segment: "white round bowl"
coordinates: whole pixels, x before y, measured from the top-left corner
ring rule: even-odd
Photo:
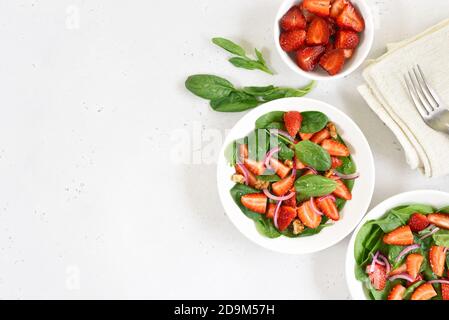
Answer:
[[[355,239],[361,228],[367,221],[380,218],[386,214],[388,210],[398,206],[418,203],[427,204],[437,208],[441,208],[449,205],[449,193],[433,190],[419,190],[398,194],[384,201],[371,210],[365,217],[356,229],[353,234],[348,247],[346,257],[346,280],[351,296],[355,300],[365,300],[369,299],[364,290],[363,283],[357,280],[354,272],[356,265],[354,255],[354,251]]]
[[[350,59],[346,60],[343,70],[338,75],[331,76],[319,66],[313,71],[309,72],[302,70],[296,63],[295,59],[281,48],[279,41],[281,30],[279,22],[284,15],[292,6],[301,2],[300,0],[284,0],[281,5],[275,19],[274,26],[274,38],[277,51],[281,58],[289,68],[298,74],[309,79],[316,80],[332,80],[344,77],[350,74],[358,68],[366,59],[372,47],[374,38],[374,25],[373,18],[370,7],[365,0],[351,0],[352,4],[358,9],[364,18],[365,22],[365,30],[361,34],[360,43],[353,55]]]
[[[218,159],[217,180],[219,195],[227,215],[240,232],[255,243],[265,248],[278,252],[290,254],[305,254],[320,251],[336,244],[352,232],[367,211],[372,197],[375,181],[375,173],[373,157],[369,144],[359,127],[345,114],[331,105],[315,100],[303,98],[285,98],[267,103],[253,110],[243,117],[232,129],[226,139]],[[350,148],[354,161],[361,176],[356,182],[353,191],[353,200],[349,201],[341,213],[343,218],[332,226],[322,230],[319,234],[302,238],[290,238],[283,236],[276,239],[270,239],[261,235],[256,229],[254,222],[243,214],[230,195],[230,190],[234,185],[230,178],[234,172],[234,168],[230,167],[225,157],[225,149],[230,143],[247,135],[255,128],[255,121],[261,116],[272,111],[320,111],[326,114],[336,125],[342,137]]]

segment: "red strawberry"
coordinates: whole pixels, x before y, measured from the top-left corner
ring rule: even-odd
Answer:
[[[303,141],[306,140],[310,140],[314,134],[312,133],[300,133],[300,136]]]
[[[388,296],[388,300],[403,300],[403,297],[406,290],[406,288],[400,284],[396,284],[390,292]]]
[[[329,28],[329,32],[330,36],[334,36],[335,35],[337,31],[337,27],[334,20],[332,19],[328,19],[327,22]]]
[[[418,276],[421,266],[424,260],[424,258],[422,255],[415,253],[408,255],[406,259],[406,269],[408,274],[414,279]]]
[[[255,193],[257,194],[248,194],[244,195],[241,197],[241,201],[242,205],[246,207],[248,209],[254,212],[262,214],[265,214],[267,209],[267,199],[268,199],[266,195],[259,193]]]
[[[291,169],[277,159],[273,158],[271,158],[270,161],[270,165],[271,167],[280,178],[283,179],[288,176],[289,172],[290,174]]]
[[[310,12],[304,8],[303,3],[300,3],[299,8],[300,6],[300,10],[301,9],[306,21],[306,23],[310,23],[316,16],[316,15]]]
[[[330,134],[329,130],[326,128],[324,128],[324,129],[314,134],[310,141],[315,143],[317,144],[321,144],[322,141],[331,137]]]
[[[413,234],[409,226],[407,225],[408,226],[403,226],[398,228],[387,234],[383,237],[383,241],[385,244],[392,245],[403,246],[412,245],[414,242]]]
[[[303,49],[298,51],[297,56],[297,63],[300,68],[306,71],[310,71],[314,70],[320,59],[320,58],[325,51],[325,47],[323,46],[315,46],[313,47],[307,47]]]
[[[408,224],[413,232],[418,232],[423,230],[428,227],[430,223],[425,215],[418,213],[414,213],[411,217],[408,222]]]
[[[335,75],[337,74],[343,69],[345,61],[344,51],[341,49],[335,49],[331,51],[324,54],[321,58],[319,64],[331,75]]]
[[[342,180],[338,179],[334,181],[337,183],[337,187],[333,194],[339,198],[349,201],[350,200],[352,200],[352,196],[351,192],[347,186],[346,186]]]
[[[374,271],[371,272],[371,265],[367,265],[366,271],[369,276],[372,285],[376,290],[380,291],[384,289],[386,285],[387,279],[386,268],[383,266],[376,264],[374,268]]]
[[[332,139],[325,139],[321,144],[322,147],[332,156],[338,156],[345,157],[350,155],[350,152],[348,148],[343,144],[339,142]]]
[[[445,248],[441,246],[432,246],[429,252],[429,259],[432,270],[435,275],[439,277],[442,277],[444,272],[445,266],[446,257]]]
[[[292,52],[300,49],[303,44],[304,44],[306,37],[306,32],[303,30],[293,30],[289,31],[286,31],[280,34],[280,45],[283,50],[287,52]]]
[[[248,173],[248,185],[251,187],[255,187],[257,182],[257,178],[253,173],[249,172]],[[240,166],[236,165],[235,167],[236,173],[241,174],[239,175],[244,175],[244,174]]]
[[[364,31],[365,27],[365,22],[363,18],[359,12],[354,7],[351,3],[347,3],[340,14],[337,18],[336,20],[338,25],[342,28],[349,28],[357,32],[361,32]]]
[[[449,300],[449,284],[442,284],[441,287],[442,295],[442,299],[445,300]],[[447,278],[446,280],[448,280]]]
[[[284,120],[285,126],[287,130],[291,137],[296,137],[297,134],[301,128],[302,121],[303,119],[301,113],[296,111],[289,111],[291,112],[286,112],[284,115]]]
[[[330,12],[330,17],[334,19],[336,19],[341,13],[348,2],[348,0],[333,0]]]
[[[359,36],[356,32],[348,30],[339,30],[336,35],[335,46],[336,48],[345,49],[354,49],[358,46],[359,42]]]
[[[320,16],[325,16],[323,17],[329,16],[330,12],[330,0],[304,0],[303,4],[302,4],[304,9],[308,10],[310,12]]]
[[[301,170],[307,167],[306,166],[306,165],[302,163],[299,159],[295,157],[295,166],[297,170]]]
[[[327,23],[323,18],[317,17],[310,23],[310,24],[308,28],[306,37],[306,41],[308,45],[326,45],[329,41],[330,36],[330,32],[329,27]]]
[[[247,158],[248,159],[244,159],[243,163],[245,166],[249,171],[257,176],[262,175],[265,171],[265,166],[263,161],[260,161],[260,162]]]
[[[293,187],[295,180],[296,177],[292,175],[289,176],[283,179],[272,184],[272,190],[275,195],[280,196],[286,195],[289,190]]]
[[[332,162],[332,168],[335,169],[340,167],[343,163],[343,162],[340,158],[336,157],[333,157],[331,158]]]
[[[449,229],[449,215],[447,214],[435,213],[427,216],[428,221],[433,224],[440,228],[445,229]]]
[[[276,204],[272,203],[269,203],[268,205],[268,209],[266,215],[266,217],[272,219],[274,216],[275,211],[276,207]]]
[[[296,29],[305,29],[306,27],[306,21],[304,16],[299,7],[300,6],[293,6],[281,19],[280,23],[281,27],[284,31],[288,31]]]
[[[248,158],[248,146],[246,144],[242,144],[240,145],[239,146],[239,157],[242,162],[243,160]]]
[[[411,300],[429,300],[437,295],[437,294],[431,283],[425,283],[417,288],[413,293],[411,297]]]
[[[313,229],[317,228],[320,224],[322,219],[322,217],[314,212],[311,207],[309,201],[307,201],[302,204],[297,210],[298,216],[302,223],[307,227]]]
[[[312,175],[316,175],[317,173],[311,169],[309,169],[305,171],[302,175],[303,176]]]
[[[343,49],[344,55],[346,59],[350,59],[353,55],[355,51],[355,49]]]
[[[316,202],[319,209],[329,218],[337,222],[340,218],[338,210],[335,202],[330,198],[321,198],[323,199],[318,199]]]
[[[296,197],[296,193],[295,196],[294,196],[291,198],[283,202],[283,205],[296,208],[297,204]],[[295,187],[293,187],[288,191],[292,192],[296,192]]]
[[[295,218],[296,216],[296,212],[295,208],[284,206],[282,206],[279,211],[277,223],[278,225],[278,230],[283,231],[288,228],[288,227]]]
[[[405,263],[403,264],[397,268],[391,271],[389,275],[392,276],[403,273],[406,273],[407,271],[407,267]]]

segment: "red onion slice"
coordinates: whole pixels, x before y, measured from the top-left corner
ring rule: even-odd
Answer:
[[[335,175],[336,175],[340,178],[344,180],[354,180],[360,177],[360,175],[361,174],[357,173],[346,175],[341,173],[337,171],[335,171]]]
[[[269,130],[270,134],[279,134],[286,137],[289,140],[294,143],[295,142],[294,138],[290,136],[288,132],[282,130],[276,129],[271,129]]]
[[[373,273],[375,270],[375,266],[378,261],[377,260],[379,253],[379,251],[378,251],[373,255],[373,259],[372,262],[370,266],[370,273]]]
[[[420,240],[423,240],[434,234],[440,230],[438,227],[433,228],[429,233],[428,233],[421,237],[420,236]]]
[[[271,149],[266,155],[264,162],[266,168],[271,169],[270,162],[271,158],[277,153],[281,150],[280,149],[279,147],[274,147],[276,148]]]
[[[388,260],[384,255],[380,253],[378,257],[379,260],[382,261],[386,268],[386,271],[388,275],[391,271],[391,265]]]
[[[311,170],[316,176],[318,173],[318,171],[312,167],[308,166],[303,169],[308,169]]]
[[[416,280],[409,275],[405,273],[400,273],[402,274],[399,274],[392,276],[388,278],[390,281],[393,281],[397,279],[402,279],[410,282],[414,282]]]
[[[430,284],[438,283],[441,284],[449,284],[449,280],[439,279],[441,280],[433,280],[427,282]]]
[[[283,201],[281,200],[280,202],[279,200],[275,209],[273,220],[274,220],[274,224],[277,230],[278,228],[279,230],[278,223],[278,215],[281,205]]]
[[[243,174],[245,182],[245,185],[248,185],[249,183],[249,173],[247,169],[242,163],[239,162],[235,164],[240,168],[240,169]]]
[[[419,232],[420,235],[425,234],[428,232],[432,231],[436,226],[434,224],[430,224],[428,227]]]
[[[310,205],[312,209],[312,211],[318,215],[323,216],[323,213],[316,208],[315,202],[313,197],[311,197],[309,201],[310,203]]]
[[[295,192],[291,192],[287,195],[279,197],[274,195],[270,193],[268,189],[263,189],[263,193],[269,198],[272,200],[279,201],[285,201],[291,199],[294,195],[295,197]]]
[[[320,202],[330,198],[333,202],[336,202],[336,198],[332,195],[328,195],[326,196],[321,197],[317,200]]]
[[[396,259],[396,262],[400,260],[400,259],[411,251],[412,251],[416,249],[420,248],[420,246],[419,244],[415,244],[407,247],[402,250]]]

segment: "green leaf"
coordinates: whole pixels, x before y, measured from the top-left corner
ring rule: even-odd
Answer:
[[[257,97],[262,96],[276,88],[272,85],[268,86],[257,86],[245,87],[243,88],[243,92]]]
[[[260,191],[252,188],[248,186],[241,184],[236,184],[230,191],[232,197],[234,201],[239,207],[244,214],[249,218],[255,221],[257,221],[260,219],[261,215],[250,210],[243,206],[241,202],[241,197],[247,194],[260,193]]]
[[[410,300],[411,296],[416,289],[420,286],[426,282],[424,281],[420,281],[408,287],[404,293],[404,300]]]
[[[270,144],[270,136],[263,130],[256,129],[249,134],[246,139],[247,141],[249,158],[254,159],[258,161],[262,161],[266,155],[269,150]]]
[[[247,58],[241,57],[234,57],[230,59],[229,58],[229,62],[235,66],[235,67],[242,68],[249,70],[260,70],[270,74],[272,74],[272,73],[268,68],[258,61],[251,60]]]
[[[212,39],[212,42],[218,46],[233,54],[244,57],[246,56],[246,52],[245,51],[242,47],[235,43],[229,40],[224,38],[217,37]]]
[[[335,181],[331,179],[318,175],[307,175],[303,176],[296,180],[295,185],[296,191],[303,196],[309,197],[313,197],[324,196],[331,194],[338,187]]]
[[[260,234],[265,236],[271,239],[280,237],[281,233],[275,227],[272,219],[269,219],[264,216],[261,216],[260,219],[255,222],[256,229],[257,229]]]
[[[255,125],[257,130],[258,129],[265,129],[271,124],[274,122],[283,122],[283,119],[285,112],[281,111],[273,111],[263,115],[257,119]]]
[[[193,75],[188,78],[185,83],[186,88],[194,94],[202,98],[211,100],[216,99],[224,98],[228,96],[235,90],[233,85],[225,79],[217,76],[211,75]]]
[[[264,58],[262,53],[256,48],[255,49],[255,53],[257,58],[259,62],[263,64],[265,66],[266,66],[266,62],[265,58]]]
[[[291,149],[285,144],[281,142],[279,142],[279,144],[280,150],[278,154],[280,159],[285,160],[292,160],[295,154],[293,150]]]
[[[225,149],[225,157],[227,160],[230,166],[233,167],[236,165],[237,159],[237,154],[238,150],[237,149],[237,144],[235,140],[234,142],[230,143]]]
[[[301,113],[303,118],[302,124],[300,132],[303,133],[315,133],[321,131],[326,126],[329,121],[328,117],[324,114],[322,112],[314,111],[306,111],[308,112],[303,112]]]
[[[441,213],[445,213],[449,214],[449,206],[442,208],[439,210],[437,211]]]
[[[267,102],[283,98],[297,97],[301,97],[305,95],[311,91],[313,87],[309,87],[311,86],[309,85],[305,88],[307,89],[302,88],[296,89],[295,88],[277,87],[261,96],[263,100]]]
[[[302,141],[295,145],[296,156],[299,160],[306,165],[311,167],[319,171],[326,171],[330,169],[332,163],[331,158],[328,152],[320,146],[310,141]]]
[[[246,94],[241,92],[232,92],[227,96],[216,99],[213,99],[210,104],[213,110],[220,112],[236,112],[245,111],[256,107],[261,103],[257,99],[252,96]]]
[[[271,182],[269,183],[280,181],[281,179],[278,175],[274,174],[270,175],[263,175],[257,176],[257,179],[261,181],[267,182]]]
[[[434,241],[437,246],[449,247],[449,230],[440,230],[434,234],[432,236]]]

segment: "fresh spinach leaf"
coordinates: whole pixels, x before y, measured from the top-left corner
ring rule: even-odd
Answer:
[[[235,67],[242,68],[249,70],[260,70],[269,74],[273,74],[271,70],[261,63],[261,62],[248,59],[249,58],[239,57],[234,57],[230,59],[229,58],[229,62],[235,66]]]
[[[424,281],[419,281],[415,283],[407,288],[403,296],[404,300],[410,300],[411,296],[416,289],[420,286],[426,282]]]
[[[265,236],[271,239],[277,238],[281,236],[281,234],[275,227],[272,219],[269,219],[264,216],[261,216],[260,219],[255,222],[256,229],[257,229],[260,234]]]
[[[326,126],[329,121],[328,117],[323,113],[322,112],[314,111],[309,111],[305,112],[301,112],[303,119],[300,132],[303,133],[315,133],[321,131]]]
[[[432,235],[434,241],[437,246],[449,247],[449,230],[439,230],[439,231]]]
[[[329,154],[325,149],[318,145],[310,141],[301,141],[295,146],[296,154],[297,158],[303,163],[319,171],[326,171],[330,169],[332,163],[331,158]]]
[[[232,167],[233,167],[236,165],[237,161],[237,154],[238,152],[237,147],[237,143],[238,142],[234,141],[228,145],[225,149],[225,157],[227,160],[228,164]]]
[[[211,100],[210,104],[213,110],[220,112],[236,112],[245,111],[252,108],[256,107],[261,104],[257,99],[250,95],[248,95],[242,92],[232,92],[227,96]]]
[[[223,78],[217,76],[211,75],[200,74],[198,75],[193,75],[188,78],[185,83],[186,88],[191,92],[196,95],[202,98],[210,100],[226,98],[235,90],[234,86],[227,80]]]
[[[274,174],[270,175],[263,175],[257,176],[257,179],[261,181],[268,182],[276,182],[281,180],[281,179],[278,175]]]
[[[244,87],[242,90],[242,91],[248,94],[259,97],[260,96],[262,96],[268,92],[269,92],[275,88],[273,85],[269,85],[271,86],[257,87],[258,86]]]
[[[291,160],[294,158],[295,152],[291,149],[284,143],[280,142],[279,144],[280,150],[278,154],[280,159],[284,160]]]
[[[213,43],[229,52],[238,56],[245,57],[246,53],[244,49],[240,46],[233,42],[227,39],[219,37],[217,37],[212,39]]]
[[[337,185],[335,181],[331,179],[318,175],[307,175],[303,176],[296,180],[295,185],[296,191],[303,196],[309,197],[313,197],[324,196],[332,193],[336,189]]]
[[[283,122],[283,119],[285,112],[281,111],[274,111],[267,113],[258,118],[255,123],[256,129],[265,129],[271,124],[275,122]]]

